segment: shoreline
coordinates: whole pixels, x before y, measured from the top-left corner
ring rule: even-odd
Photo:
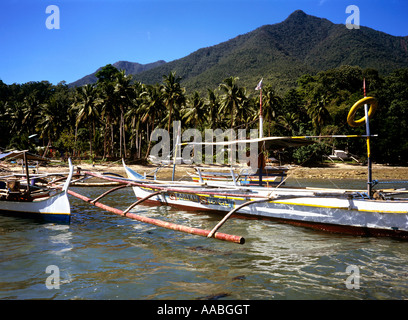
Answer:
[[[334,164],[329,164],[319,167],[312,167],[290,166],[288,173],[289,177],[305,179],[346,179],[367,180],[367,167],[360,165],[336,163]],[[408,167],[372,164],[372,173],[373,179],[385,181],[386,180],[408,180]],[[113,164],[108,163],[102,164],[74,163],[75,171],[79,166],[82,172],[89,171],[101,173],[106,172],[110,172],[125,176],[125,172],[123,166],[117,163]],[[190,165],[182,164],[176,166],[175,179],[178,180],[185,178],[189,178],[187,171],[193,173],[195,165]],[[55,173],[67,172],[68,165],[60,165],[56,166],[38,166],[38,173],[50,172]],[[146,172],[148,174],[152,174],[157,167],[156,165],[135,165],[129,164],[128,166],[142,175]],[[172,178],[173,165],[161,167],[157,174],[157,178],[163,180],[168,180]],[[15,165],[8,165],[6,169],[14,173],[22,173],[21,166]],[[213,165],[214,169],[222,167],[218,165]],[[0,176],[8,173],[3,171]],[[32,173],[33,168],[30,170]]]

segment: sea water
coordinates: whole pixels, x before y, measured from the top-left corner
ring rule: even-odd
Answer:
[[[178,300],[258,300],[376,299],[399,300],[408,298],[408,242],[385,238],[359,237],[326,233],[267,220],[230,218],[219,232],[243,236],[247,242],[243,245],[182,233],[146,224],[110,213],[70,196],[72,211],[71,223],[67,225],[44,223],[29,219],[0,216],[0,299],[6,300],[27,299],[65,299]],[[141,205],[131,210],[138,214],[179,224],[211,230],[223,216],[215,213],[191,212],[164,206],[147,206]],[[101,202],[123,210],[135,200],[132,189],[126,188],[109,195]],[[73,190],[94,199],[108,188],[74,188]],[[298,180],[292,180],[287,183],[297,186],[303,182]],[[360,180],[355,187],[364,188],[365,182]],[[338,187],[350,187],[350,182],[343,185]],[[336,187],[328,182],[327,187]]]

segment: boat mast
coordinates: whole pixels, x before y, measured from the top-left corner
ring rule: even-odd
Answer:
[[[177,124],[177,127],[178,125],[177,132],[176,141],[174,149],[173,166],[172,177],[172,181],[174,181],[175,177],[176,162],[179,150],[180,138],[180,134],[181,126],[179,121]],[[176,132],[175,130],[174,132]]]
[[[364,107],[365,117],[366,129],[366,133],[367,139],[366,137],[367,151],[367,165],[368,169],[367,184],[367,190],[368,196],[371,200],[372,196],[372,164],[371,160],[370,141],[370,128],[369,123],[368,108],[368,104],[365,104]],[[364,97],[366,97],[366,88],[365,79],[364,77],[363,83]]]
[[[263,78],[262,78],[255,89],[260,91],[260,109],[259,126],[259,138],[263,138],[263,120],[262,103],[262,86]]]
[[[30,187],[29,172],[27,158],[26,151],[23,151],[23,159],[25,167],[26,175],[27,185],[26,189],[27,187],[27,194],[30,194]]]
[[[255,89],[260,91],[260,107],[259,126],[259,138],[263,138],[263,121],[262,102],[262,86],[263,78],[262,78]],[[259,181],[259,185],[262,186],[262,174],[264,162],[263,145],[259,154],[258,157],[261,157],[261,164],[258,160]]]

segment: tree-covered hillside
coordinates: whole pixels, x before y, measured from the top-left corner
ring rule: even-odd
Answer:
[[[381,75],[386,75],[396,69],[408,66],[407,38],[393,36],[365,27],[358,29],[348,29],[342,24],[334,24],[328,20],[308,15],[299,10],[293,13],[283,22],[272,25],[265,25],[253,31],[217,45],[200,49],[183,58],[176,60],[142,73],[135,75],[135,79],[144,83],[153,84],[161,81],[162,75],[174,71],[182,78],[181,82],[188,92],[198,91],[202,93],[208,88],[214,88],[228,76],[238,76],[243,86],[250,87],[255,85],[262,77],[274,86],[277,91],[281,93],[296,86],[296,79],[305,73],[313,73],[345,65],[352,65],[364,68],[375,68]]]

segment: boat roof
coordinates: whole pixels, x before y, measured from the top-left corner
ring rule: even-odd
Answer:
[[[0,160],[20,159],[23,159],[24,157],[24,152],[26,155],[27,160],[40,161],[49,161],[49,159],[33,154],[30,153],[24,150],[22,151],[15,150],[13,151],[12,151],[4,153],[0,153]]]
[[[309,139],[304,136],[299,137],[293,136],[295,137],[268,137],[253,139],[234,140],[230,141],[208,142],[188,142],[180,144],[182,145],[229,145],[241,143],[254,143],[265,144],[266,149],[278,149],[288,147],[299,147],[316,143],[315,141]]]
[[[288,147],[299,147],[316,143],[315,141],[309,139],[296,137],[267,137],[269,138],[264,138],[265,140],[260,142],[262,143],[265,142],[265,147],[268,149],[276,149]]]

